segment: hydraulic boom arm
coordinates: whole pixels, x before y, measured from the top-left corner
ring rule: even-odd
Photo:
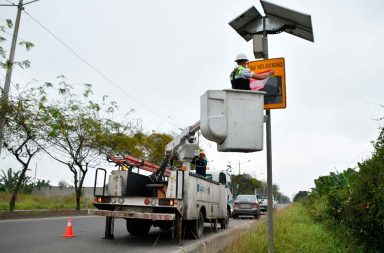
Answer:
[[[159,169],[158,169],[153,173],[149,177],[153,183],[160,183],[162,180],[164,174],[169,163],[170,159],[177,151],[182,145],[184,145],[187,140],[194,136],[196,132],[200,130],[200,120],[192,125],[187,127],[166,146],[165,156],[163,161]]]

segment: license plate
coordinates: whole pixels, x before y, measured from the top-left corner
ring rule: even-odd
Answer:
[[[243,209],[249,209],[251,207],[250,204],[240,204],[239,207]]]

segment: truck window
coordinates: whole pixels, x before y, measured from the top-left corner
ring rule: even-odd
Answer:
[[[226,180],[227,182],[226,177],[226,175],[225,174],[221,172],[219,175],[219,183],[222,183],[220,184],[226,185]]]

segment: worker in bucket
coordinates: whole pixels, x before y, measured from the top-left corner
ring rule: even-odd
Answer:
[[[195,165],[196,173],[204,177],[206,176],[206,174],[207,162],[206,157],[204,152],[200,152],[199,155],[200,156],[195,156],[192,161],[192,165],[193,163]]]
[[[270,75],[274,74],[274,70],[273,69],[267,72],[258,74],[251,71],[247,66],[248,61],[249,61],[245,53],[241,53],[236,56],[235,63],[236,61],[237,65],[230,75],[231,84],[233,89],[248,90],[250,90],[250,83],[252,79],[261,80],[267,79]]]

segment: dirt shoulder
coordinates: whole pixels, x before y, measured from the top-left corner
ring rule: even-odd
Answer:
[[[53,217],[74,216],[83,216],[88,215],[88,209],[84,209],[79,211],[73,210],[17,210],[13,212],[4,211],[0,211],[0,220],[11,219],[19,219],[38,218]]]

